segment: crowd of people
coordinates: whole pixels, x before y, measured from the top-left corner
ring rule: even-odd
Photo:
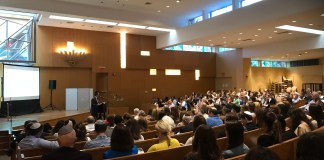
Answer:
[[[103,154],[104,159],[143,153],[141,148],[136,147],[136,142],[145,140],[141,133],[149,131],[148,126],[148,121],[156,121],[155,126],[159,143],[152,145],[146,152],[151,152],[188,145],[192,145],[192,152],[185,156],[185,160],[214,160],[223,159],[245,154],[247,160],[262,159],[279,159],[279,157],[266,147],[300,136],[297,152],[297,158],[301,160],[308,159],[321,159],[324,155],[323,147],[324,141],[323,134],[311,132],[323,126],[323,105],[321,93],[308,91],[301,95],[295,91],[283,92],[277,95],[269,91],[255,92],[240,90],[238,91],[222,91],[218,93],[210,91],[204,94],[191,93],[191,95],[178,98],[168,97],[162,99],[154,98],[152,107],[147,114],[142,110],[135,108],[132,114],[126,113],[122,115],[107,115],[106,120],[96,119],[92,116],[88,117],[86,121],[77,123],[72,119],[64,121],[58,121],[54,127],[34,121],[26,121],[24,130],[17,136],[16,141],[21,149],[32,148],[46,148],[55,150],[43,155],[42,159],[46,160],[66,158],[71,159],[91,159],[91,155],[85,152],[81,152],[73,148],[75,141],[86,141],[84,148],[88,149],[106,146],[112,147]],[[262,133],[257,137],[257,148],[249,148],[244,142],[244,132],[261,128]],[[183,144],[176,139],[172,135],[192,131],[192,136]],[[228,142],[226,150],[220,151],[215,139],[227,136]],[[297,94],[300,100],[304,99],[305,104],[300,107],[295,107]],[[211,128],[225,125],[225,130],[217,134]],[[180,133],[173,133],[171,129],[180,125]],[[49,136],[56,138],[56,140],[45,140]],[[96,134],[94,138],[90,138],[89,134]]]

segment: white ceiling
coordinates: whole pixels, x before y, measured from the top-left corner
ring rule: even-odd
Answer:
[[[177,3],[176,0],[29,0],[28,2],[24,0],[3,0],[0,4],[0,8],[8,9],[7,7],[17,10],[36,12],[43,15],[38,24],[39,25],[78,29],[99,31],[112,32],[117,32],[126,31],[131,34],[149,35],[156,36],[166,32],[127,28],[115,26],[110,26],[80,22],[71,22],[49,19],[49,15],[55,15],[68,16],[118,22],[150,26],[179,29],[187,26],[188,19],[196,17],[202,14],[203,12],[208,13],[213,10],[221,8],[231,3],[233,0],[182,0],[181,3]],[[252,24],[247,25],[238,29],[229,29],[223,32],[184,42],[184,44],[200,45],[211,46],[220,45],[227,47],[242,48],[270,43],[290,40],[308,37],[317,35],[295,32],[290,32],[293,34],[277,34],[284,31],[274,28],[277,26],[286,24],[324,30],[324,16],[320,16],[324,13],[324,0],[323,5],[313,9],[283,17],[266,20],[260,23]],[[262,56],[262,52],[261,54],[251,58],[268,59],[280,59],[284,56],[286,60],[293,59],[303,59],[324,57],[322,49],[317,50],[309,50],[309,54],[297,55],[306,51],[287,53],[283,53],[273,54],[272,57]],[[152,4],[146,6],[145,2],[151,2]],[[227,13],[221,16],[224,16],[232,13]],[[248,41],[242,41],[246,39],[252,39]],[[165,7],[169,4],[169,8]],[[313,24],[311,27],[309,24]]]

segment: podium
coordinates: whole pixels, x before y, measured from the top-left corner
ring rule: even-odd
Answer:
[[[93,99],[93,89],[91,88],[66,88],[66,107],[65,105],[66,110],[71,110],[69,111],[76,110],[90,110],[91,102],[92,97]]]

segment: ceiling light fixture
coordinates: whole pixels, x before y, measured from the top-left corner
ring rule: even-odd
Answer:
[[[295,21],[291,21],[294,23],[298,22],[294,20]]]
[[[268,37],[271,39],[273,37]]]
[[[145,26],[139,25],[127,24],[123,23],[119,23],[118,26],[125,27],[133,28],[144,29],[147,27]]]
[[[156,11],[159,13],[162,11],[160,10]]]
[[[276,33],[279,31],[274,30],[276,31],[272,31]]]
[[[324,14],[320,15],[323,16],[324,16]]]
[[[307,25],[313,26],[313,24],[311,23]]]
[[[210,42],[213,40],[208,40]]]
[[[100,24],[109,25],[115,25],[118,23],[114,22],[102,21],[98,20],[86,19],[85,22],[90,23]]]
[[[244,33],[241,33],[243,32],[239,33],[241,35]]]
[[[180,3],[182,1],[180,0],[176,0],[177,3]]]
[[[258,35],[255,35],[253,36],[258,37]]]
[[[307,33],[318,34],[324,34],[324,31],[318,30],[307,28],[294,26],[288,25],[281,25],[283,26],[279,26],[275,28],[281,29],[295,31]]]
[[[222,37],[224,39],[227,37]]]
[[[151,30],[162,31],[167,32],[171,32],[176,30],[173,29],[162,28],[154,27],[148,27],[145,29]]]
[[[253,39],[252,41],[254,42],[256,40]]]
[[[291,32],[287,33],[291,35],[292,33]]]
[[[257,30],[261,31],[263,29],[260,28]]]
[[[60,16],[50,15],[49,18],[52,19],[63,20],[72,21],[81,22],[85,19],[79,18],[70,17]]]
[[[167,4],[166,8],[170,8],[169,4],[168,6]]]

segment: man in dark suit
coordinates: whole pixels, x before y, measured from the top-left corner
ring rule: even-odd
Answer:
[[[92,158],[91,154],[84,152],[82,152],[74,148],[74,144],[76,139],[76,134],[74,129],[69,125],[64,125],[58,132],[58,140],[60,148],[54,150],[50,152],[43,154],[41,160],[59,160],[63,159],[70,160],[91,160]]]
[[[99,118],[100,120],[100,118],[105,119],[105,115],[104,113],[105,111],[104,106],[105,102],[100,103],[99,100],[99,95],[100,95],[98,91],[95,91],[94,96],[91,100],[91,115],[97,119]],[[99,117],[98,115],[99,113]]]

